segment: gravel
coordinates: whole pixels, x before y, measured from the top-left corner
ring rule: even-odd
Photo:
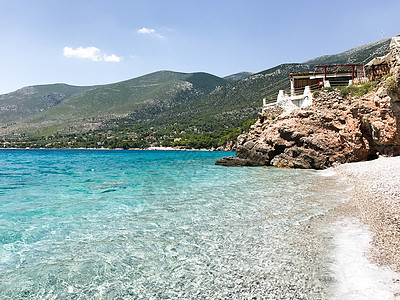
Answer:
[[[360,219],[369,226],[373,234],[371,260],[380,265],[388,266],[396,272],[400,272],[400,157],[381,157],[372,161],[344,164],[337,167],[334,170],[345,177],[352,188],[352,198],[350,201]]]

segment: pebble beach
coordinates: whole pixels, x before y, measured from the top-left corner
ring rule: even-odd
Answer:
[[[393,298],[389,297],[388,299],[400,299],[400,283],[399,279],[400,265],[400,157],[381,157],[375,160],[363,162],[351,163],[338,166],[332,169],[345,180],[349,187],[351,196],[349,200],[342,208],[342,214],[350,220],[362,221],[356,226],[363,226],[369,231],[369,242],[364,248],[364,253],[362,253],[366,259],[369,268],[379,268],[382,272],[386,271],[386,275],[391,278],[388,289],[392,291]],[[360,236],[360,232],[353,237]]]
[[[354,205],[355,211],[363,222],[370,226],[370,230],[374,233],[373,242],[374,247],[373,254],[374,259],[380,264],[389,266],[399,273],[400,269],[400,157],[382,157],[372,161],[345,164],[337,167],[336,170],[347,178],[352,188],[352,199],[350,205]]]

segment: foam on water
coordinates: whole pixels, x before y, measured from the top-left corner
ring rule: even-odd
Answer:
[[[337,172],[333,171],[333,169],[327,169],[319,171],[319,174],[322,176],[326,177],[330,177],[336,175],[336,173]]]
[[[399,292],[399,288],[394,283],[400,281],[400,275],[387,268],[379,267],[368,260],[366,256],[371,246],[371,233],[366,225],[361,223],[359,220],[352,218],[346,218],[333,224],[335,246],[333,255],[334,257],[334,263],[332,266],[337,282],[335,295],[335,299],[374,300],[378,299],[383,300],[388,300],[395,299],[394,295]]]
[[[336,287],[332,263],[333,238],[325,230],[329,225],[328,217],[332,208],[346,195],[337,185],[334,176],[321,176],[318,172],[307,170],[283,170],[272,168],[229,168],[214,165],[215,160],[228,154],[217,152],[140,151],[107,151],[5,150],[0,152],[0,229],[0,298],[16,299],[20,298],[143,299],[327,299],[332,297]]]

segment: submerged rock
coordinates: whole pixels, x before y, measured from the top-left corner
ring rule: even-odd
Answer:
[[[217,165],[234,166],[256,166],[259,164],[254,164],[251,160],[239,158],[232,156],[228,156],[230,157],[224,157],[221,159],[217,160],[215,164]]]

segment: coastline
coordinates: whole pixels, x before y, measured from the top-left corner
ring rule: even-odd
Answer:
[[[400,299],[400,157],[382,157],[371,161],[344,164],[331,168],[349,187],[350,199],[339,207],[340,220],[332,225],[336,235],[335,244],[335,264],[333,270],[338,278],[338,288],[340,296],[363,296],[367,299],[374,299],[373,294],[381,299]],[[383,294],[379,295],[380,290]]]
[[[184,148],[162,147],[150,147],[142,149],[143,148],[131,148],[127,149],[119,148],[33,148],[29,147],[25,148],[19,148],[12,147],[8,148],[0,148],[0,150],[108,150],[106,151],[112,150],[116,150],[137,151],[189,151],[205,151],[226,152],[231,152],[229,151],[224,151],[213,149],[206,149]]]

